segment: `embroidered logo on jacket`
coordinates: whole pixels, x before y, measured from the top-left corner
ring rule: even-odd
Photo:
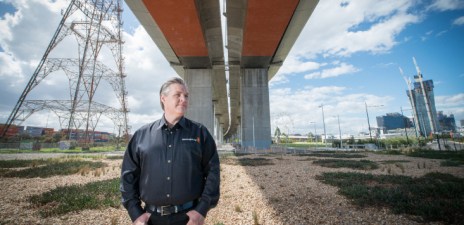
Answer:
[[[200,139],[198,136],[196,139],[192,138],[182,138],[182,141],[189,141],[198,142],[196,143],[200,144]]]
[[[196,139],[192,138],[182,138],[182,141],[196,141]]]

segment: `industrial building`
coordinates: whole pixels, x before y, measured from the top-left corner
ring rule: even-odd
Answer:
[[[376,117],[377,122],[377,126],[385,131],[388,130],[392,130],[400,128],[409,128],[413,127],[413,124],[411,120],[407,117],[399,113],[388,113],[385,115]]]
[[[455,119],[453,114],[450,114],[449,116],[445,114],[444,115],[442,111],[439,111],[437,117],[438,115],[438,122],[440,127],[442,131],[448,131],[455,132],[456,130],[456,124]],[[462,122],[461,123],[462,125]]]

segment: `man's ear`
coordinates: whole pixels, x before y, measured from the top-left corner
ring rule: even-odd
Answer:
[[[161,101],[164,105],[165,101],[165,97],[167,96],[161,95],[160,98]]]

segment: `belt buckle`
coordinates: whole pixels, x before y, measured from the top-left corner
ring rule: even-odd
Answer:
[[[159,212],[161,216],[164,216],[169,215],[172,213],[169,211],[169,207],[172,207],[168,205],[169,206],[161,206],[160,208],[160,212]]]

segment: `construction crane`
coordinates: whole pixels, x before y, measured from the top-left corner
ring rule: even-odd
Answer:
[[[437,131],[435,123],[433,118],[432,111],[428,94],[427,94],[420,69],[416,61],[415,57],[413,57],[413,61],[417,72],[417,77],[418,77],[424,99],[424,101],[426,106],[427,116],[428,114],[430,124],[431,132],[434,133]]]
[[[412,90],[412,83],[409,77],[404,76],[404,75],[403,71],[401,67],[399,67],[400,72],[407,85],[411,104],[412,110],[414,117],[414,121],[416,128],[418,127],[417,126],[421,127],[420,126],[418,119],[418,115],[415,104],[414,96]],[[415,129],[416,131],[416,137],[419,136],[418,131],[419,130]]]

